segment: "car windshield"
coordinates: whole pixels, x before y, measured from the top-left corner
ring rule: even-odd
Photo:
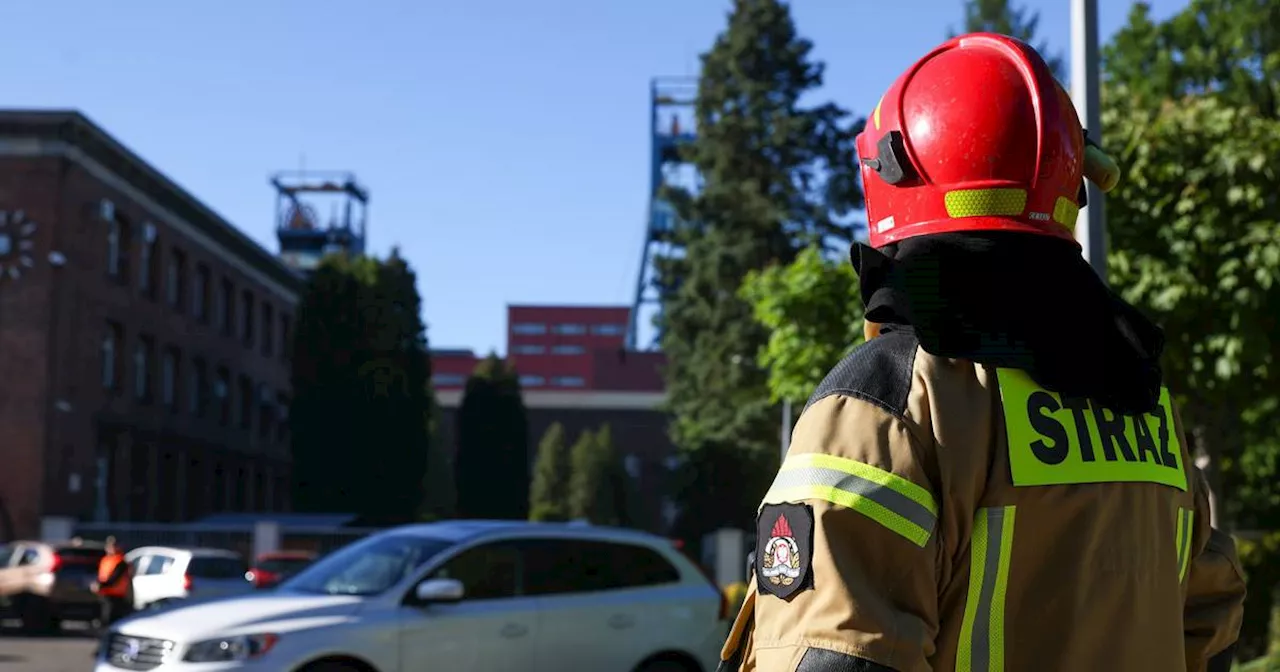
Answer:
[[[316,562],[281,585],[280,590],[320,594],[373,596],[384,592],[397,584],[436,555],[453,545],[451,541],[407,535],[392,535],[375,537],[354,543]]]

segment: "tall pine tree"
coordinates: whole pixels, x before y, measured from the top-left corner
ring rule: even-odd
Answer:
[[[353,512],[367,524],[391,524],[413,520],[422,507],[424,479],[432,450],[427,422],[430,367],[414,272],[395,250],[387,260],[330,258],[319,268],[308,287],[299,310],[293,352],[293,401],[290,417],[295,476],[295,505],[299,510]]]
[[[1037,44],[1035,40],[1040,15],[1023,7],[1015,7],[1010,0],[964,0],[964,32],[990,32],[1008,35],[1033,45],[1045,60],[1057,79],[1065,81],[1066,71],[1061,57],[1050,52],[1047,43],[1042,41]]]
[[[563,425],[557,422],[551,425],[540,441],[534,467],[530,496],[530,519],[537,521],[562,521],[568,519],[568,493],[570,474],[570,450],[565,440]]]
[[[746,526],[777,462],[780,411],[769,399],[764,373],[754,363],[768,336],[737,292],[747,272],[777,263],[788,264],[803,246],[816,242],[846,243],[853,235],[852,213],[861,206],[854,138],[863,124],[832,103],[805,107],[800,100],[822,85],[823,66],[811,58],[812,43],[798,36],[787,5],[779,0],[734,0],[727,27],[704,56],[696,109],[697,135],[686,156],[703,178],[699,193],[673,192],[667,195],[680,214],[673,241],[681,251],[656,263],[664,297],[659,326],[669,363],[666,370],[673,439],[686,458],[683,485],[677,494],[685,514],[678,519],[678,533],[694,542],[712,528]]]
[[[477,368],[466,384],[458,415],[458,447],[456,461],[457,505],[458,515],[467,518],[500,519],[527,519],[529,507],[530,461],[528,446],[528,423],[517,373],[506,361],[491,353]]]

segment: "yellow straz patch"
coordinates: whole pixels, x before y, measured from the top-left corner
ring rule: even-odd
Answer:
[[[1038,386],[1024,371],[999,369],[998,374],[1007,434],[1012,477],[1015,487],[1112,482],[1148,482],[1166,485],[1187,491],[1187,476],[1182,464],[1182,448],[1173,426],[1173,410],[1168,390],[1162,388],[1158,410],[1137,416],[1121,415],[1088,400],[1063,398]]]

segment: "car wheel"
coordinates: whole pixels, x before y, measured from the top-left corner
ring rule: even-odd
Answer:
[[[694,672],[695,668],[685,663],[675,660],[657,660],[644,663],[638,668],[636,672]]]
[[[347,663],[340,661],[324,661],[307,666],[302,672],[365,672],[366,668]]]

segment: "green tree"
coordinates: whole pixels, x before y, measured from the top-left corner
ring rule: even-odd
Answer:
[[[754,271],[748,275],[740,293],[753,307],[754,317],[769,331],[768,341],[759,354],[758,363],[768,371],[768,383],[772,399],[803,403],[826,375],[851,349],[863,341],[862,307],[857,276],[849,262],[843,259],[830,260],[816,246],[802,252],[792,264]]]
[[[823,66],[811,58],[812,44],[798,36],[787,5],[775,0],[735,0],[725,29],[703,57],[696,110],[697,136],[686,156],[702,177],[698,193],[672,190],[666,194],[679,214],[671,240],[680,252],[656,261],[664,301],[658,325],[668,362],[666,373],[672,437],[685,457],[682,483],[676,493],[685,513],[676,526],[682,536],[695,541],[712,528],[745,525],[765,488],[777,458],[778,409],[770,402],[763,371],[755,365],[756,354],[768,339],[767,331],[752,318],[752,308],[736,295],[746,274],[774,263],[789,263],[804,245],[850,240],[854,227],[851,214],[861,206],[854,138],[863,123],[832,103],[807,106],[801,102],[822,84]]]
[[[422,507],[424,482],[431,449],[425,417],[429,410],[427,386],[431,372],[414,273],[395,249],[387,259],[329,257],[309,282],[299,308],[293,354],[293,402],[290,415],[295,482],[295,505],[299,510],[354,512],[369,524],[389,524],[412,520]]]
[[[568,497],[571,468],[569,447],[565,440],[563,426],[557,422],[550,426],[540,441],[536,458],[530,496],[530,519],[537,521],[560,521],[569,519]]]
[[[529,506],[530,460],[528,445],[528,423],[517,373],[508,362],[492,353],[477,366],[466,384],[458,414],[457,487],[457,507],[459,515],[466,518],[527,519]]]
[[[628,506],[626,474],[612,446],[611,431],[607,424],[596,431],[584,430],[572,447],[570,453],[569,514],[572,519],[583,519],[599,525],[622,525],[630,523]]]
[[[1103,142],[1128,173],[1107,201],[1110,276],[1116,288],[1166,328],[1165,378],[1179,399],[1182,417],[1193,446],[1211,459],[1208,474],[1216,492],[1228,497],[1219,509],[1241,526],[1280,526],[1276,472],[1277,347],[1274,337],[1280,316],[1280,202],[1274,197],[1280,177],[1273,161],[1280,149],[1280,125],[1276,118],[1276,73],[1280,71],[1280,1],[1193,0],[1188,8],[1164,22],[1152,22],[1146,4],[1135,5],[1128,22],[1104,51]]]
[[[1132,6],[1127,24],[1113,38],[1103,51],[1104,81],[1123,87],[1124,98],[1152,108],[1190,94],[1211,94],[1226,103],[1250,108],[1268,118],[1280,117],[1280,3],[1275,0],[1193,0],[1183,10],[1166,21],[1152,21],[1149,2],[1137,2]]]
[[[1061,57],[1051,52],[1046,42],[1041,41],[1037,44],[1035,40],[1039,21],[1039,14],[1024,7],[1017,7],[1009,0],[964,0],[964,33],[990,32],[1012,36],[1034,46],[1045,60],[1056,78],[1061,81],[1065,80],[1066,72]],[[950,36],[954,37],[957,33],[952,32]]]
[[[442,434],[443,410],[439,405],[433,388],[428,384],[429,407],[426,417],[430,442],[427,473],[423,483],[424,493],[423,505],[419,518],[424,521],[446,519],[454,517],[457,495],[453,462]]]

